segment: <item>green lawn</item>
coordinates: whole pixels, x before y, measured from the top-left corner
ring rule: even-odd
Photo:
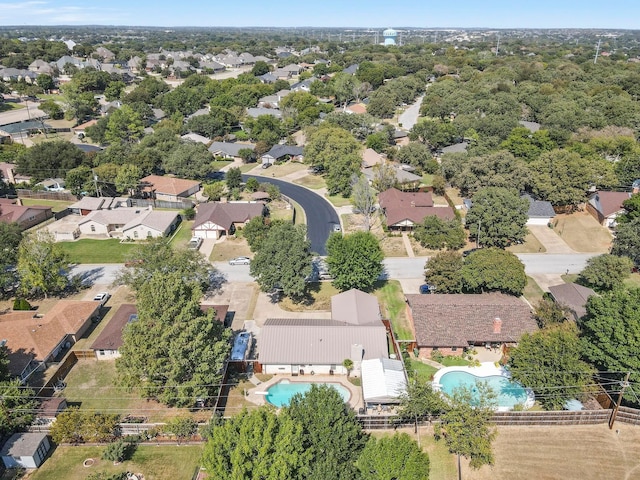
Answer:
[[[351,199],[349,198],[345,198],[340,195],[335,195],[333,196],[327,196],[326,198],[336,207],[340,207],[347,206],[351,204]]]
[[[326,182],[321,176],[317,175],[308,175],[295,180],[293,183],[295,183],[314,190],[324,188],[326,187]]]
[[[59,212],[65,210],[68,206],[72,204],[73,202],[58,200],[49,200],[33,198],[23,198],[22,201],[23,205],[27,206],[31,206],[35,205],[40,206],[50,206],[53,212]]]
[[[544,292],[538,285],[533,278],[527,276],[527,284],[524,289],[523,296],[527,299],[530,304],[535,306],[539,301],[543,298]]]
[[[203,449],[203,445],[164,445],[160,446],[152,445],[143,445],[138,447],[130,460],[114,466],[113,462],[100,459],[105,447],[65,446],[60,446],[55,449],[52,454],[39,469],[28,477],[32,480],[85,480],[89,474],[98,473],[106,473],[110,474],[127,471],[144,475],[144,479],[190,480],[199,464]],[[89,458],[93,459],[95,463],[90,467],[84,467],[83,462]]]
[[[25,106],[17,103],[11,102],[2,102],[4,103],[0,103],[0,113],[3,112],[25,108]]]
[[[414,337],[409,321],[406,315],[406,307],[405,298],[399,281],[386,281],[376,283],[376,290],[373,292],[377,297],[384,315],[391,320],[392,327],[396,336],[397,340],[412,340]]]
[[[213,161],[211,164],[212,168],[215,170],[219,170],[224,167],[234,162],[231,160],[227,161],[219,160],[217,161]]]
[[[455,356],[451,355],[453,356],[445,356],[440,363],[442,363],[445,367],[458,366],[465,366],[470,365],[468,361],[461,357]]]
[[[411,370],[415,371],[417,378],[420,382],[427,382],[431,381],[433,376],[438,369],[436,367],[423,363],[420,361],[412,358],[407,361],[406,367],[408,372]]]
[[[192,232],[191,228],[193,224],[193,221],[183,221],[178,228],[174,235],[171,239],[170,242],[173,247],[186,247],[188,243],[192,236]]]
[[[137,245],[133,242],[122,243],[117,239],[108,239],[102,240],[86,239],[70,242],[59,242],[60,247],[69,255],[70,262],[75,263],[85,263],[89,264],[104,263],[124,263],[126,255]]]

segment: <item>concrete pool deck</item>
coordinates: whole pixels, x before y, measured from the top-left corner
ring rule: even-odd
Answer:
[[[301,376],[283,375],[275,375],[267,381],[263,382],[251,389],[247,393],[246,400],[257,405],[264,405],[269,403],[265,400],[266,394],[259,392],[265,392],[273,385],[283,380],[287,380],[292,383],[334,383],[339,384],[347,389],[350,393],[349,405],[357,412],[359,409],[364,407],[362,392],[362,388],[353,384],[343,375],[305,375]]]

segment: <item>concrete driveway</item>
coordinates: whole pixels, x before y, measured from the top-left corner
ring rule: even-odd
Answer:
[[[527,227],[532,234],[540,241],[545,248],[547,253],[578,253],[569,247],[569,246],[554,230],[545,225],[528,225]]]

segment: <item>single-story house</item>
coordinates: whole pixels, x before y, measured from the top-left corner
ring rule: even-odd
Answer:
[[[311,77],[309,78],[304,80],[293,84],[291,86],[291,91],[296,92],[301,91],[305,92],[309,92],[310,90],[311,84],[316,81],[320,81],[315,77]]]
[[[53,217],[52,209],[48,206],[25,206],[18,204],[18,201],[13,199],[0,199],[0,222],[7,223],[17,223],[24,230],[39,224]]]
[[[28,70],[35,73],[40,74],[44,74],[51,75],[54,71],[53,67],[47,62],[41,59],[36,59],[28,66]]]
[[[433,200],[430,192],[402,192],[396,188],[392,188],[380,193],[378,198],[381,209],[385,216],[387,227],[391,229],[412,229],[417,224],[421,224],[426,216],[437,216],[440,218],[449,220],[455,218],[455,214],[452,208],[448,206],[434,206]]]
[[[590,196],[586,206],[589,213],[602,225],[611,228],[616,226],[616,217],[626,211],[622,205],[624,201],[630,198],[632,194],[628,192],[599,191]]]
[[[122,304],[97,338],[90,347],[95,353],[97,360],[115,359],[121,356],[119,350],[123,343],[122,333],[126,325],[131,322],[137,320],[137,307],[133,304]]]
[[[521,120],[518,123],[529,130],[532,133],[534,133],[541,129],[541,124],[536,122],[526,121]]]
[[[272,164],[281,159],[285,157],[296,160],[302,160],[304,151],[303,147],[277,144],[273,146],[270,150],[261,156],[262,164]]]
[[[272,116],[276,118],[282,118],[282,113],[279,109],[271,108],[255,107],[253,108],[247,108],[247,115],[253,118],[257,118],[263,115],[268,115]]]
[[[344,108],[344,112],[352,114],[363,114],[367,112],[367,108],[365,104],[361,103],[356,103],[349,105]]]
[[[2,180],[7,183],[12,184],[29,183],[32,177],[16,173],[16,169],[17,165],[12,163],[0,162],[0,171],[2,175]]]
[[[208,138],[204,136],[194,133],[190,132],[181,136],[181,139],[198,143],[201,143],[207,145],[212,141]]]
[[[362,153],[362,161],[363,159],[362,166],[364,168],[372,168],[373,166],[381,164],[385,162],[385,155],[380,154],[374,150],[370,148],[366,148]]]
[[[51,447],[47,434],[43,433],[14,433],[7,441],[4,445],[0,454],[2,458],[5,468],[38,468],[44,461]]]
[[[348,373],[343,364],[344,359],[350,359],[353,363],[352,375],[360,376],[362,360],[388,358],[388,349],[386,329],[383,323],[378,302],[376,297],[358,290],[353,289],[331,297],[331,319],[267,319],[261,330],[258,345],[258,358],[263,372],[269,374],[344,374]]]
[[[408,316],[413,325],[419,357],[429,359],[433,351],[437,350],[444,355],[462,355],[465,350],[477,346],[492,346],[515,345],[523,334],[535,332],[538,328],[528,304],[516,297],[500,293],[485,293],[483,294],[432,294],[426,295],[414,294],[406,295]]]
[[[220,157],[235,160],[241,161],[242,159],[239,154],[240,150],[246,149],[255,150],[255,144],[249,143],[223,142],[213,142],[209,147],[209,151],[216,157]]]
[[[466,153],[468,145],[467,141],[451,145],[442,148],[441,150],[441,154],[454,153]]]
[[[400,146],[405,146],[409,144],[410,140],[407,132],[403,130],[395,130],[393,136],[395,145]]]
[[[77,202],[69,206],[68,209],[74,214],[85,216],[94,211],[101,210],[110,210],[123,207],[131,207],[131,201],[129,198],[121,197],[96,197],[84,196]]]
[[[529,204],[527,225],[548,225],[556,214],[551,203],[547,201],[536,200],[529,195],[523,195],[522,198],[526,198],[528,200]]]
[[[217,239],[224,235],[232,234],[238,226],[243,226],[253,218],[259,216],[264,216],[266,213],[266,208],[263,202],[231,202],[227,203],[215,202],[207,202],[198,205],[193,226],[193,236],[201,238],[210,238]]]
[[[145,209],[127,208],[119,208],[111,210],[99,210],[89,213],[78,225],[81,234],[90,235],[101,235],[111,237],[119,237],[131,239],[137,239],[156,238],[168,235],[174,231],[180,221],[180,217],[177,212],[167,211],[159,211],[149,208]]]
[[[553,286],[549,286],[549,292],[554,301],[561,306],[567,307],[571,312],[576,320],[578,320],[586,315],[586,305],[590,296],[595,295],[595,291],[590,288],[574,283],[564,283],[562,284]]]
[[[401,396],[407,392],[407,379],[405,370],[402,361],[388,358],[377,358],[377,359],[362,360],[362,388],[365,405],[370,406],[385,404],[396,404],[400,403]]]
[[[65,190],[65,180],[60,178],[49,178],[51,179],[46,179],[36,185],[42,186],[46,191],[61,192]]]
[[[182,179],[173,177],[153,175],[150,175],[141,179],[139,183],[148,185],[142,190],[156,200],[164,200],[172,202],[180,201],[198,192],[201,186],[201,182],[193,180]]]
[[[82,138],[86,135],[86,129],[90,127],[94,126],[97,124],[97,120],[93,119],[82,124],[72,128],[72,131],[78,136]]]
[[[12,375],[24,381],[35,371],[46,366],[47,362],[52,361],[80,338],[90,326],[92,320],[99,315],[101,303],[97,301],[87,301],[59,300],[50,311],[44,314],[32,311],[15,311],[0,315],[0,339],[5,340],[5,345],[8,349],[9,371]]]

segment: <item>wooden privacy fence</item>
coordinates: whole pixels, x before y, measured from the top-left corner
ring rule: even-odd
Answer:
[[[616,421],[634,425],[640,425],[640,410],[621,406],[618,411]]]
[[[493,415],[492,422],[498,425],[508,426],[523,425],[582,425],[607,423],[611,415],[611,410],[584,410],[582,411],[549,411],[531,412],[527,411],[517,412],[497,412]]]
[[[59,192],[41,191],[35,192],[30,190],[22,189],[17,189],[16,192],[19,198],[29,198],[45,200],[51,200],[66,201],[75,202],[79,199],[76,196],[66,192]]]

